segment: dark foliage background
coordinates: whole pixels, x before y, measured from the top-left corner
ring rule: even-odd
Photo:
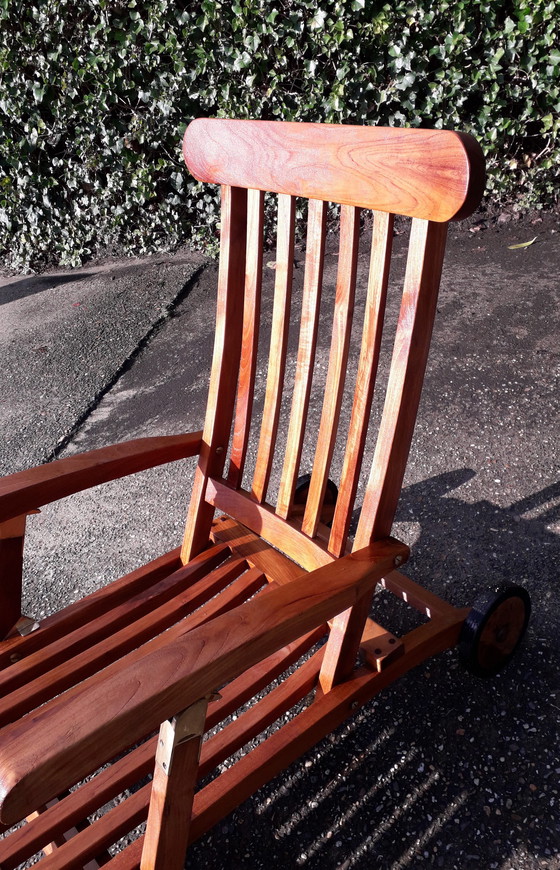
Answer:
[[[557,201],[560,160],[560,14],[556,0],[423,0],[382,4],[373,0],[249,0],[186,2],[127,0],[30,0],[26,3],[0,0],[0,254],[5,264],[18,270],[48,264],[75,265],[102,252],[141,253],[172,247],[183,241],[206,242],[215,238],[216,198],[189,178],[180,159],[180,139],[186,123],[195,116],[227,116],[457,128],[475,133],[489,157],[488,197],[518,209],[550,206]]]

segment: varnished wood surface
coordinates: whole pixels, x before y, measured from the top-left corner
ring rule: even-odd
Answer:
[[[27,513],[40,506],[96,485],[113,480],[159,465],[199,454],[202,432],[181,435],[165,436],[138,439],[83,453],[10,475],[0,479],[0,522]]]
[[[368,427],[378,365],[385,311],[392,249],[394,220],[392,215],[376,212],[374,219],[367,292],[360,353],[352,407],[337,501],[328,545],[329,551],[338,557],[345,552],[355,497],[357,491]]]
[[[392,569],[396,557],[408,555],[408,548],[391,538],[371,545],[289,584],[267,589],[263,594],[168,644],[159,640],[158,648],[145,655],[138,651],[62,695],[23,720],[4,729],[0,751],[0,772],[1,821],[13,824],[31,809],[27,804],[32,793],[35,804],[41,804],[96,768],[105,760],[99,756],[105,746],[108,759],[157,727],[162,721],[280,648],[350,606]]]
[[[266,504],[262,505],[251,499],[248,493],[242,490],[234,490],[220,480],[209,479],[207,489],[206,498],[212,505],[230,515],[235,517],[259,536],[277,548],[307,570],[311,570],[333,562],[333,557],[321,542],[303,535],[298,524],[290,520],[284,520],[276,514],[272,508]]]
[[[302,451],[308,412],[316,348],[323,275],[327,211],[325,202],[311,200],[309,205],[304,284],[298,350],[295,379],[287,438],[276,509],[277,514],[285,519],[289,516],[292,505]]]
[[[278,201],[277,240],[274,297],[270,346],[265,398],[257,456],[251,491],[258,501],[262,502],[266,497],[273,461],[278,428],[285,371],[294,262],[295,198],[279,194]]]
[[[220,119],[197,119],[188,126],[184,138],[183,153],[191,173],[201,181],[260,189],[444,222],[468,216],[478,206],[484,185],[484,159],[479,145],[470,135],[450,131],[418,129]]]
[[[320,521],[332,457],[338,433],[338,426],[347,366],[354,304],[360,225],[360,211],[344,205],[341,210],[340,229],[340,248],[330,353],[321,418],[310,483],[302,525],[302,532],[311,537],[315,536]]]
[[[222,216],[215,337],[213,358],[200,458],[195,474],[181,554],[184,564],[206,547],[214,512],[205,500],[206,481],[209,475],[221,476],[224,467],[232,422],[241,350],[243,322],[243,294],[245,283],[247,231],[247,190],[222,186]]]

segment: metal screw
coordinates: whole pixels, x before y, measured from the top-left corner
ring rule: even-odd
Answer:
[[[20,661],[21,656],[15,653],[14,653],[10,655],[10,662],[13,663]]]
[[[359,705],[358,701],[353,701],[351,704],[351,708],[352,710],[356,710],[359,706]]]
[[[403,561],[403,557],[401,555],[397,555],[394,560],[394,565],[397,567],[401,565]]]
[[[216,448],[216,454],[220,454],[223,453],[223,449],[225,449],[221,446],[220,446]]]

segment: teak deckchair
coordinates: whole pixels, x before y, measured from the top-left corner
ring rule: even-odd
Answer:
[[[187,846],[389,684],[424,659],[460,642],[465,660],[477,673],[490,674],[510,659],[525,629],[530,603],[518,586],[495,592],[471,610],[456,608],[399,573],[409,549],[390,535],[412,437],[435,312],[448,222],[467,216],[479,205],[485,171],[480,149],[471,137],[456,132],[230,120],[197,120],[188,127],[183,145],[186,163],[197,180],[222,184],[222,223],[215,346],[204,432],[131,441],[12,475],[0,483],[1,625],[0,720],[1,868],[15,868],[43,849],[42,867],[182,868]],[[199,456],[182,546],[35,625],[21,615],[21,564],[26,517],[39,506],[100,483],[181,458]],[[412,217],[404,288],[374,456],[353,541],[348,533],[357,495],[379,357],[392,246],[394,213]],[[317,338],[328,202],[340,203],[340,244],[332,336],[313,463],[300,471]],[[265,190],[277,194],[277,241],[268,371],[260,429],[251,476],[246,473],[259,333]],[[290,312],[297,197],[309,200],[299,345],[286,435],[279,434]],[[361,209],[373,209],[373,234],[359,357],[351,381],[346,375],[355,290]],[[372,597],[378,583],[428,618],[401,638],[371,619]],[[282,468],[275,505],[267,502],[272,466],[277,455]],[[338,488],[329,480],[336,439],[342,446]],[[114,854],[114,844],[147,820],[146,831]],[[344,389],[353,399],[349,423],[340,424]],[[238,751],[263,733],[267,737],[245,754]],[[210,779],[217,767],[238,753],[237,761]],[[298,715],[283,716],[299,703]]]

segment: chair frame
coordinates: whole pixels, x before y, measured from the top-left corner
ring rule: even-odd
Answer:
[[[0,683],[5,696],[0,706],[0,833],[27,817],[28,822],[0,842],[0,866],[10,869],[43,848],[43,868],[110,864],[112,868],[182,868],[187,846],[391,683],[427,658],[456,644],[470,610],[453,606],[399,573],[410,551],[390,535],[413,434],[435,314],[448,222],[466,217],[478,206],[484,185],[484,159],[471,136],[445,131],[200,119],[188,126],[184,142],[185,161],[197,180],[222,185],[222,216],[216,335],[205,422],[203,432],[135,440],[14,474],[0,481],[0,558],[4,564],[0,598]],[[26,517],[41,505],[104,482],[181,458],[198,456],[183,546],[34,626],[21,615],[22,559]],[[379,358],[395,213],[413,217],[408,261],[382,420],[356,534],[351,543],[348,531],[357,493]],[[329,200],[341,204],[339,265],[330,356],[315,457],[304,504],[298,504],[297,491],[314,362]],[[337,500],[325,525],[325,495],[340,419],[347,366],[362,208],[374,209],[370,278],[355,391]],[[261,286],[265,190],[278,194],[277,258],[268,379],[252,483],[243,489],[253,411]],[[277,505],[267,503],[285,376],[296,197],[309,198],[307,247],[298,357]],[[369,616],[378,583],[429,618],[400,639]],[[308,694],[313,698],[305,709],[198,791],[195,784]],[[81,821],[113,796],[141,781],[152,770],[154,776],[94,824]],[[300,659],[300,665],[234,721],[227,718]],[[106,849],[146,818],[146,832],[112,858]],[[223,729],[203,742],[203,734],[221,722]]]

